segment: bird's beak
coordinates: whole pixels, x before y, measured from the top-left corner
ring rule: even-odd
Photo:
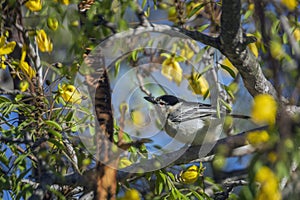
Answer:
[[[154,97],[150,96],[146,96],[145,98],[144,96],[144,99],[152,103],[152,104],[156,104],[158,102],[156,102]]]

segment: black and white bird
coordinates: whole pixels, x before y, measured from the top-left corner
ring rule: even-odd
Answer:
[[[218,117],[217,111],[216,107],[211,105],[197,102],[189,102],[172,95],[163,95],[156,98],[152,97],[144,97],[145,99],[153,104],[158,115],[160,122],[163,126],[166,133],[173,138],[184,143],[195,145],[199,145],[205,142],[211,142],[217,140],[220,136],[222,132],[224,117],[227,115],[233,116],[231,117],[236,118],[248,119],[250,117],[248,116],[231,114],[225,111],[219,113],[220,117]]]

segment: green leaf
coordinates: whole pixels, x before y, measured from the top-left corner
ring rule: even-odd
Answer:
[[[161,53],[160,56],[162,57],[171,58],[171,54],[167,53]]]
[[[209,65],[205,67],[200,74],[203,75],[204,74],[212,68],[212,65]]]
[[[210,26],[210,24],[205,24],[201,26],[197,29],[199,32],[205,31],[204,30]]]
[[[53,138],[51,138],[47,141],[53,144],[59,148],[60,149],[64,149],[65,148],[63,144],[58,140]]]
[[[144,8],[147,2],[147,0],[143,0],[142,4],[142,8]]]
[[[197,6],[191,11],[187,17],[188,18],[190,18],[196,13],[204,6],[206,5],[203,3]]]
[[[77,126],[73,124],[71,127],[71,131],[73,132],[77,132],[78,130],[78,126]]]
[[[155,8],[157,5],[157,0],[153,0]]]
[[[0,96],[0,103],[9,102],[11,102],[11,100],[3,96]]]
[[[16,159],[14,162],[15,166],[16,165],[20,164],[18,163],[24,160],[29,154],[29,153],[25,154],[20,154]]]
[[[16,182],[20,182],[24,177],[26,175],[33,169],[29,168],[25,171],[21,172],[19,176],[17,177]]]
[[[219,99],[220,102],[225,106],[227,110],[232,111],[232,109],[231,105],[226,102],[222,99]]]
[[[127,30],[128,29],[128,25],[127,21],[126,21],[123,19],[119,19],[118,22],[119,27],[119,31]]]
[[[167,172],[167,175],[172,179],[170,180],[175,181],[175,177],[173,173],[169,172]]]
[[[253,13],[253,10],[247,10],[246,14],[245,12],[244,18],[245,20],[249,18]]]
[[[49,129],[48,132],[55,137],[61,139],[62,138],[62,134],[59,132],[52,129]]]
[[[114,77],[118,77],[117,76],[119,72],[120,66],[122,60],[120,59],[119,59],[115,62],[115,66]]]
[[[232,91],[227,87],[225,87],[225,90],[229,96],[233,99],[234,99],[234,95]]]
[[[11,190],[10,181],[9,183],[9,178],[3,175],[1,175],[0,178],[0,188],[2,191],[5,190]]]
[[[113,136],[113,140],[116,144],[119,140],[118,134],[114,134]]]
[[[219,98],[218,98],[216,110],[217,114],[217,118],[220,118],[221,114],[220,116],[220,105]]]
[[[278,34],[278,30],[280,26],[280,21],[277,19],[275,19],[272,25],[271,30],[271,34],[273,35],[277,35]]]
[[[176,58],[175,56],[175,61],[180,62],[184,62],[186,59],[185,58],[181,56],[177,56]]]
[[[236,76],[235,72],[230,68],[227,66],[220,63],[219,63],[221,67],[222,68],[230,74],[232,78],[235,78]]]
[[[204,95],[203,96],[204,101],[208,96],[210,93],[210,91],[208,89]]]
[[[0,154],[0,161],[3,166],[4,164],[6,168],[7,167],[9,166],[9,161],[3,152]]]
[[[200,200],[204,200],[204,199],[200,194],[193,190],[190,190],[196,198],[196,199]]]
[[[135,51],[132,51],[131,57],[133,61],[137,61],[138,54],[138,50],[133,50]]]
[[[61,125],[54,121],[50,120],[46,120],[44,123],[51,127],[53,127],[60,131],[62,131],[63,130],[61,126]]]
[[[65,118],[66,122],[67,122],[71,121],[74,115],[74,112],[76,111],[69,111]]]
[[[288,37],[287,33],[284,33],[282,37],[283,43],[283,44],[287,44],[288,42]]]
[[[148,17],[150,16],[150,10],[151,10],[150,6],[148,6],[146,12],[145,11],[145,16]]]
[[[156,173],[156,177],[155,190],[155,194],[159,195],[160,194],[162,193],[164,186],[165,181],[164,181],[162,177],[161,172],[156,172],[155,175]]]
[[[159,171],[159,175],[162,179],[164,184],[165,183],[166,183],[167,178],[165,174],[161,171]]]
[[[177,190],[174,188],[172,188],[171,191],[171,197],[174,199],[178,199]]]

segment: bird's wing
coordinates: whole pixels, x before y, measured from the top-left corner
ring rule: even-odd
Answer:
[[[216,116],[217,111],[216,110],[215,108],[208,104],[199,104],[198,108],[197,106],[196,108],[195,105],[189,106],[189,105],[184,108],[180,108],[180,110],[174,114],[173,113],[169,115],[169,119],[173,122],[177,122],[178,123],[194,119],[212,116]]]
[[[217,108],[214,106],[209,105],[211,104],[205,104],[199,103],[198,106],[195,106],[195,104],[191,105],[187,105],[183,108],[179,108],[178,112],[176,112],[172,114],[169,115],[169,119],[173,122],[177,122],[178,123],[182,122],[199,118],[209,117],[212,121],[215,118],[217,118]],[[228,116],[232,116],[233,118],[244,119],[249,119],[250,117],[245,115],[235,114],[229,113],[229,111],[220,111],[220,115],[223,116],[227,115]]]

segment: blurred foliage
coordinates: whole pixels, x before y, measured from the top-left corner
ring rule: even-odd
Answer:
[[[83,1],[78,10],[77,6],[81,1],[53,0],[8,0],[0,2],[0,50],[1,72],[7,73],[15,81],[12,93],[3,90],[5,82],[0,84],[0,119],[0,194],[1,198],[24,199],[31,197],[44,172],[39,171],[42,166],[49,174],[61,177],[74,172],[81,174],[95,166],[95,159],[87,152],[78,135],[88,129],[94,131],[93,117],[92,110],[82,104],[86,95],[74,86],[74,76],[80,72],[79,67],[89,52],[95,48],[100,42],[114,33],[124,31],[139,25],[139,19],[136,14],[140,7],[151,22],[184,27],[191,30],[196,30],[214,36],[220,33],[220,20],[222,1],[187,1],[167,0],[141,1],[121,0]],[[255,123],[270,125],[267,131],[250,132],[247,137],[248,143],[257,150],[247,168],[247,177],[242,177],[246,184],[232,182],[226,187],[218,175],[227,163],[225,151],[217,154],[212,162],[216,171],[214,175],[206,172],[201,164],[196,163],[180,166],[170,166],[154,172],[140,174],[134,179],[128,179],[118,183],[119,199],[210,199],[214,198],[245,199],[299,199],[299,164],[300,160],[299,147],[300,143],[299,114],[291,117],[284,110],[284,105],[278,105],[272,96],[260,95],[255,97],[251,117]],[[257,41],[248,45],[249,49],[258,60],[267,78],[273,83],[279,94],[284,95],[293,105],[299,105],[299,63],[293,45],[300,46],[299,3],[295,0],[267,1],[242,0],[242,26],[246,33],[256,37]],[[211,66],[205,66],[206,71],[185,73],[185,65],[193,58],[199,63],[206,48],[195,49],[192,44],[185,43],[180,46],[175,46],[172,52],[161,51],[153,53],[160,61],[162,68],[160,72],[163,76],[179,85],[184,77],[188,77],[190,92],[205,98],[209,96],[209,85],[204,76]],[[221,57],[217,62],[220,70],[228,75],[228,83],[221,83],[232,102],[224,102],[228,108],[235,102],[236,93],[243,89],[237,83],[239,72],[228,58]],[[148,150],[145,144],[128,147],[128,153],[120,161],[120,168],[125,168],[142,159],[148,159]],[[62,187],[48,187],[53,199],[74,199],[88,191],[76,190],[77,186],[71,185]],[[115,62],[115,77],[121,72],[121,61],[126,61],[129,66],[134,66],[149,52],[137,50]],[[130,113],[134,124],[140,126],[148,122],[141,111],[124,109],[126,113]],[[128,143],[135,141],[125,131],[120,139],[119,131],[123,128],[115,123],[114,142],[122,140]],[[282,17],[286,17],[288,28],[284,27]],[[239,188],[232,193],[233,186]],[[155,67],[150,70],[159,71]]]

